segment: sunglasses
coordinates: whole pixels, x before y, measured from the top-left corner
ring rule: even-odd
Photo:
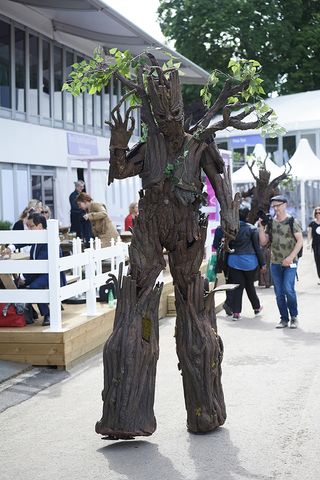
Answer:
[[[315,211],[315,214],[320,214],[320,211]]]
[[[41,214],[47,214],[50,212],[47,210],[43,210],[42,209]]]

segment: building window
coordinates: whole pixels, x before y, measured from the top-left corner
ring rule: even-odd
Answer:
[[[228,150],[228,143],[226,142],[217,142],[217,147],[220,149]]]
[[[110,118],[110,84],[107,84],[109,85],[104,87],[103,102],[103,117],[104,115],[103,121],[111,119]]]
[[[10,24],[0,21],[0,107],[11,108],[11,90],[10,57]]]
[[[94,112],[93,105],[94,96],[87,93],[85,94],[86,110],[86,124],[89,126],[93,126],[93,116]]]
[[[284,136],[283,139],[283,163],[285,163],[292,157],[296,150],[296,137],[294,136]]]
[[[28,96],[29,100],[29,114],[34,116],[39,115],[38,87],[39,83],[39,38],[33,35],[29,35],[29,79],[30,87]]]
[[[96,127],[101,128],[102,126],[102,110],[101,112],[102,105],[101,96],[101,92],[97,92],[94,96],[94,107],[95,125]]]
[[[277,159],[279,148],[279,139],[277,138],[266,138],[266,142],[265,147],[267,153],[270,153],[271,158],[274,162],[278,164],[278,157]]]
[[[43,64],[42,81],[42,89],[41,93],[42,97],[42,101],[41,105],[42,111],[42,116],[46,118],[51,118],[51,113],[50,90],[51,65],[51,60],[50,43],[44,40],[43,43],[43,59],[42,66]]]
[[[74,121],[74,100],[73,96],[70,92],[66,92],[65,94],[66,104],[66,122],[69,123],[73,123]],[[67,80],[70,74],[72,70],[71,66],[75,63],[74,60],[74,55],[72,52],[68,51],[66,53],[66,76]]]
[[[75,99],[77,107],[77,114],[76,123],[79,125],[84,125],[84,95],[82,92],[79,96],[75,97]],[[82,63],[80,62],[84,59],[83,58],[78,56],[77,59],[77,63]]]
[[[45,205],[49,206],[52,214],[52,218],[56,217],[55,216],[54,207],[54,179],[53,175],[49,174],[41,173],[32,173],[31,177],[32,181],[32,198],[39,200]]]
[[[62,91],[61,91],[63,83],[63,71],[62,73],[63,65],[62,48],[55,46],[54,49],[54,119],[59,121],[63,120],[62,109]]]
[[[16,111],[24,113],[25,111],[25,86],[26,82],[25,49],[25,31],[15,28],[15,84],[15,93]]]

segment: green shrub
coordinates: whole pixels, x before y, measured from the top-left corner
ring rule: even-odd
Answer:
[[[0,230],[10,230],[11,228],[11,222],[4,220],[0,220]]]

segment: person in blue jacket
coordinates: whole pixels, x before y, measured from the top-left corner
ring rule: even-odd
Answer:
[[[263,271],[266,269],[264,257],[259,242],[259,236],[258,229],[251,224],[246,222],[250,210],[246,207],[240,207],[239,212],[240,227],[237,236],[234,241],[230,242],[230,248],[234,251],[228,255],[228,261],[229,273],[228,282],[240,285],[232,293],[231,299],[232,305],[230,305],[233,313],[233,320],[239,319],[242,308],[242,302],[243,290],[245,289],[253,309],[255,315],[259,314],[262,308],[255,289],[254,282],[256,277],[256,273],[258,266]]]
[[[47,273],[33,274],[24,274],[22,279],[19,280],[19,286],[32,289],[49,289],[49,279]],[[47,222],[44,215],[37,213],[33,213],[28,217],[27,224],[29,230],[47,230]],[[48,243],[39,243],[31,245],[30,255],[30,259],[39,260],[43,260],[48,259]],[[38,306],[40,313],[43,317],[43,321],[42,326],[46,326],[50,325],[50,314],[49,305],[41,303]],[[64,286],[66,283],[64,272],[60,272],[60,285]]]

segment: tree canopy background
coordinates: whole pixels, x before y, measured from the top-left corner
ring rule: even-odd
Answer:
[[[175,41],[175,49],[208,71],[219,69],[223,70],[231,57],[258,60],[263,66],[262,76],[264,80],[263,87],[267,94],[275,91],[281,94],[287,94],[320,89],[320,0],[314,0],[161,0],[158,12],[162,32],[168,38]],[[194,91],[189,85],[184,92],[191,101]]]

